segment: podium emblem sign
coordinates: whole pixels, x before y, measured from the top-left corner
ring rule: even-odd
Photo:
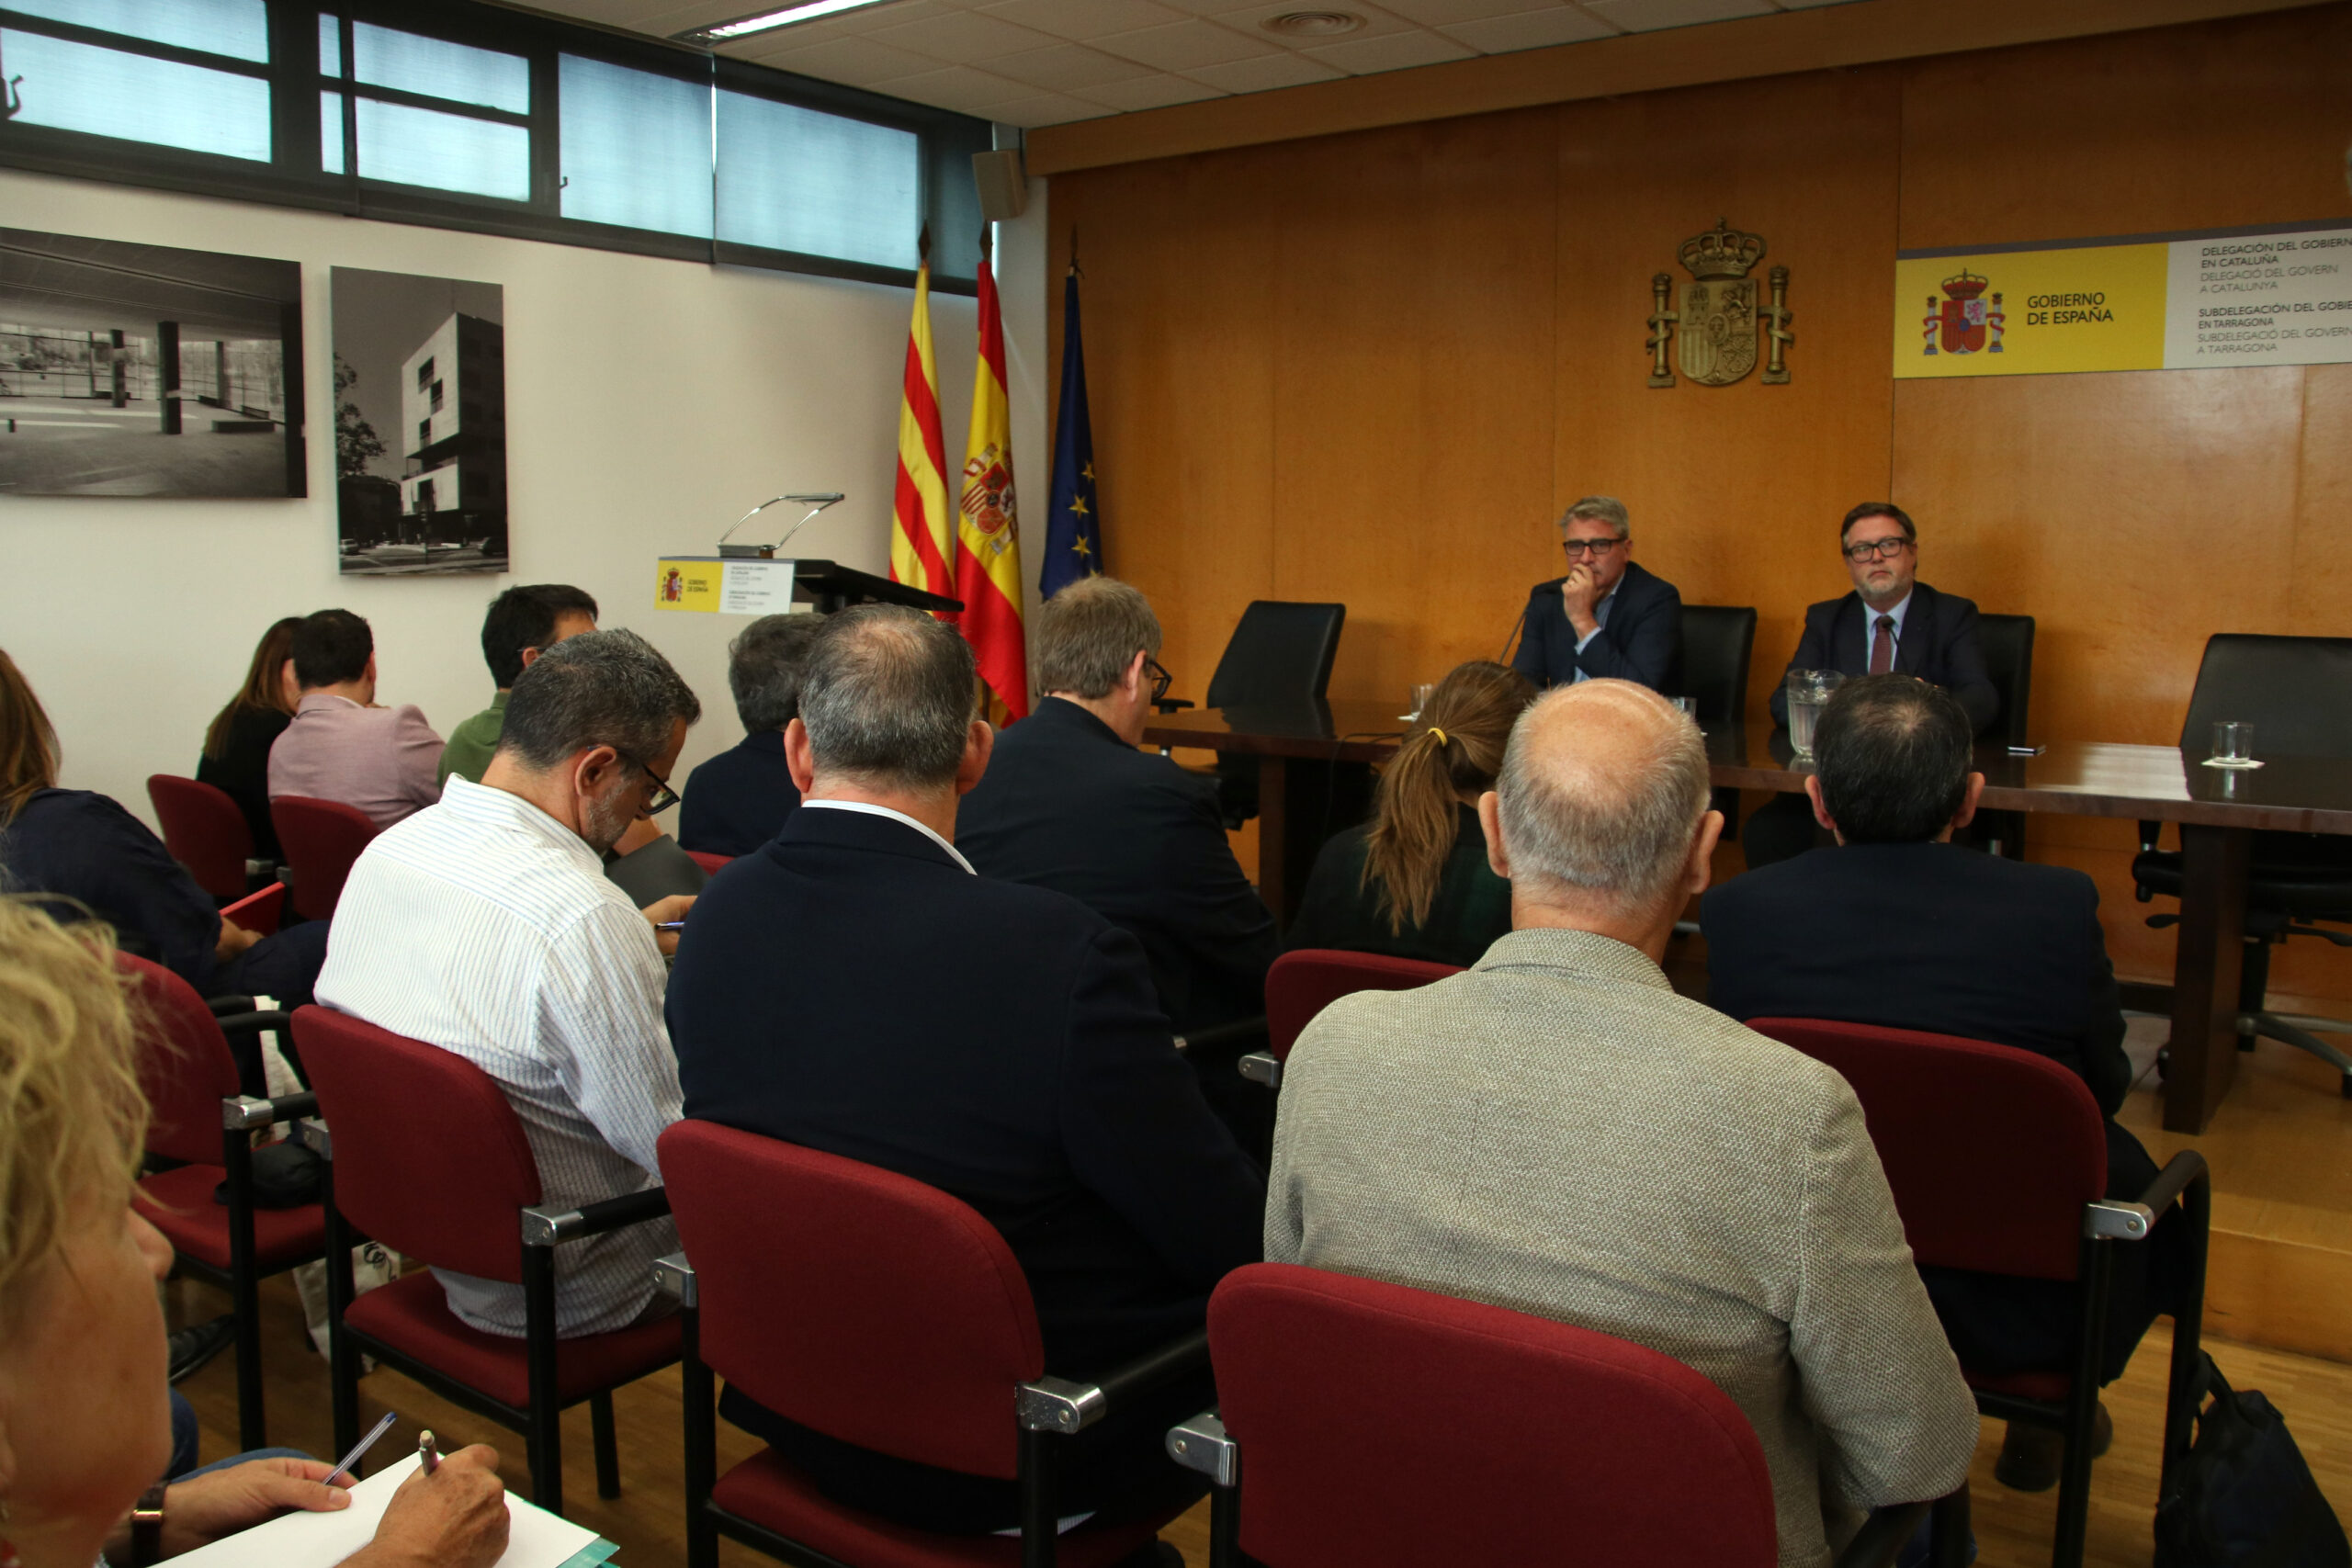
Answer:
[[[698,558],[664,558],[658,562],[654,603],[657,609],[752,615],[786,613],[792,609],[796,560]]]

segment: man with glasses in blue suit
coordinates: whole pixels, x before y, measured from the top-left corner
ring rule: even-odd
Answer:
[[[1512,665],[1540,688],[1604,678],[1626,679],[1670,695],[1679,688],[1680,600],[1677,589],[1632,561],[1629,513],[1621,500],[1598,494],[1577,501],[1558,521],[1568,573],[1534,588],[1522,618],[1522,637]]]

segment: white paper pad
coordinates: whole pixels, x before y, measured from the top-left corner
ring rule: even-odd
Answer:
[[[370,1543],[396,1489],[419,1465],[419,1456],[413,1454],[356,1484],[349,1507],[330,1513],[295,1513],[277,1518],[173,1560],[177,1568],[227,1568],[266,1562],[272,1568],[332,1568]],[[509,1545],[497,1568],[560,1568],[589,1552],[600,1540],[596,1535],[509,1493],[507,1501],[511,1522]]]

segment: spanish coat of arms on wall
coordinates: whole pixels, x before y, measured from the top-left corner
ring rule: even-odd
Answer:
[[[1678,381],[1669,364],[1669,348],[1684,377],[1702,386],[1728,386],[1747,377],[1758,362],[1760,322],[1765,365],[1761,383],[1781,386],[1790,380],[1784,352],[1793,340],[1786,300],[1789,268],[1776,265],[1769,272],[1770,299],[1759,302],[1758,282],[1747,275],[1767,252],[1763,237],[1732,229],[1721,219],[1713,230],[1683,242],[1677,254],[1691,279],[1682,287],[1679,310],[1671,309],[1674,280],[1669,273],[1658,272],[1652,280],[1654,309],[1649,320],[1650,388],[1671,388]]]

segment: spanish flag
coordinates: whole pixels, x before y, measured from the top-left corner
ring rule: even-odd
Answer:
[[[985,243],[978,270],[978,352],[957,530],[957,596],[966,604],[960,625],[975,653],[980,675],[991,693],[990,716],[1001,723],[1028,715],[1022,582],[1010,435],[1005,350],[999,301]]]
[[[928,229],[920,241],[921,256],[903,378],[890,549],[890,580],[950,598],[956,597],[944,469],[944,446],[928,311]],[[941,619],[953,619],[951,613],[940,612]]]

